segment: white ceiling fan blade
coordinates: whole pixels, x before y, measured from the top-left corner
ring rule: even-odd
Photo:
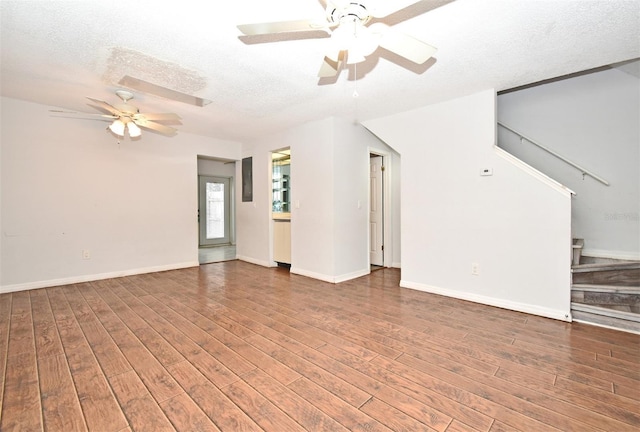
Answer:
[[[177,129],[164,125],[143,119],[138,120],[134,120],[134,123],[141,127],[156,131],[160,133],[168,136],[172,136],[177,133]]]
[[[396,31],[381,23],[376,23],[370,26],[372,32],[380,34],[379,46],[409,60],[417,64],[422,64],[435,54],[436,48],[411,36]]]
[[[237,27],[243,34],[248,36],[272,34],[291,32],[311,31],[315,31],[329,26],[326,21],[315,19],[307,19],[305,20],[299,20],[263,23],[246,24],[238,25]]]
[[[367,3],[367,10],[371,13],[373,17],[378,18],[382,18],[419,2],[421,0],[369,0]]]
[[[120,117],[115,115],[99,114],[86,113],[82,112],[59,110],[53,109],[48,111],[54,116],[59,117],[78,118],[83,119],[98,120],[111,121]]]
[[[106,102],[89,97],[86,98],[88,99],[95,103],[97,106],[118,117],[122,115],[122,113],[114,107]]]
[[[149,120],[170,121],[177,121],[182,120],[180,116],[174,113],[139,113],[133,115],[133,121],[142,120]]]
[[[328,78],[335,77],[342,69],[344,62],[344,53],[340,51],[336,51],[328,54],[325,57],[318,73],[318,78]]]
[[[334,62],[329,59],[325,57],[318,73],[318,78],[327,78],[334,77],[338,74],[339,66],[339,62]]]

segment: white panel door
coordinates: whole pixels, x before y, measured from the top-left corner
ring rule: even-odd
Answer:
[[[199,240],[200,246],[210,246],[230,243],[230,178],[224,178],[204,176],[199,176]]]
[[[383,214],[383,156],[372,156],[370,159],[370,197],[369,201],[370,205],[370,265],[384,266],[383,249],[383,229],[384,225]]]

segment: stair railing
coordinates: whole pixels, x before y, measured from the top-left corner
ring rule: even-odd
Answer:
[[[536,146],[566,163],[571,166],[579,170],[582,174],[584,179],[585,175],[591,177],[597,181],[609,187],[609,182],[594,173],[583,167],[575,163],[551,149],[522,134],[519,132],[501,122],[497,122],[498,125],[520,137],[521,142],[525,140]]]

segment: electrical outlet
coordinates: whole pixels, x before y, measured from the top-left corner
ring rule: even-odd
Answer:
[[[85,260],[91,259],[91,254],[90,250],[86,249],[82,251],[82,258]]]
[[[478,276],[480,273],[480,265],[477,263],[472,263],[471,268],[471,274],[474,275]]]

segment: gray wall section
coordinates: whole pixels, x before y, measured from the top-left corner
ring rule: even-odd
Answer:
[[[498,95],[498,120],[564,156],[607,180],[611,186],[606,186],[587,176],[583,178],[582,173],[527,142],[521,143],[518,136],[498,127],[498,145],[530,165],[575,191],[572,208],[572,237],[585,239],[585,254],[589,255],[628,259],[640,259],[640,84],[638,75],[623,69],[612,68]]]

